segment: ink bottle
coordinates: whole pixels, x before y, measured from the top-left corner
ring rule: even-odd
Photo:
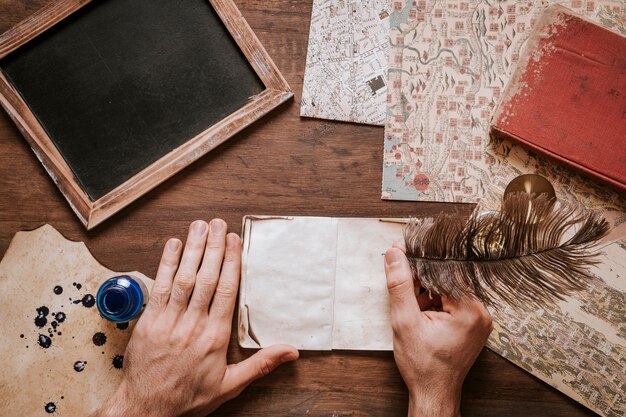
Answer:
[[[97,307],[102,317],[115,322],[127,322],[139,316],[142,311],[147,299],[148,292],[144,284],[139,280],[127,275],[119,275],[111,278],[105,281],[100,287],[97,293],[96,300]]]

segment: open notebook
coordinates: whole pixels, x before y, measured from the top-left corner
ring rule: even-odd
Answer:
[[[347,349],[362,350],[392,350],[392,334],[389,303],[384,270],[384,253],[392,244],[403,240],[403,224],[399,221],[369,218],[246,216],[243,222],[243,241],[242,276],[240,290],[238,328],[239,342],[242,347],[257,348],[279,343],[291,344],[299,349],[316,350]]]

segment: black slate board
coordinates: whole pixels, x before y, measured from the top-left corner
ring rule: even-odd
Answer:
[[[0,66],[9,80],[19,92],[67,162],[81,186],[94,202],[152,163],[244,105],[250,97],[264,90],[264,86],[210,4],[204,0],[96,0],[2,60]]]

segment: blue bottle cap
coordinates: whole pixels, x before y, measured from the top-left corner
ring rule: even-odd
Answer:
[[[121,275],[109,279],[102,284],[98,291],[96,298],[97,307],[101,315],[105,318],[114,322],[127,322],[137,317],[141,312],[143,308],[147,294],[145,286],[139,281],[127,275]]]

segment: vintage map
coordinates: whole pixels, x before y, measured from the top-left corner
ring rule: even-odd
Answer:
[[[301,103],[301,116],[320,118],[377,125],[384,125],[387,93],[388,29],[388,0],[314,0],[311,19],[309,41]]]
[[[563,169],[510,143],[491,143],[488,134],[489,121],[520,54],[521,49],[536,19],[548,4],[559,3],[619,33],[626,35],[626,0],[582,0],[550,1],[528,0],[480,1],[392,0],[390,20],[389,96],[385,134],[382,198],[387,199],[462,202],[475,202],[482,200],[483,204],[497,206],[503,190],[510,180],[522,173],[540,172],[552,181],[560,199],[578,201],[592,207],[604,209],[615,230],[612,238],[626,236],[626,201],[610,189],[605,189],[568,170]]]
[[[600,264],[592,269],[598,280],[588,290],[553,307],[542,309],[514,309],[507,307],[490,309],[494,319],[494,329],[488,342],[489,348],[603,416],[618,417],[626,415],[626,240],[605,247]]]

